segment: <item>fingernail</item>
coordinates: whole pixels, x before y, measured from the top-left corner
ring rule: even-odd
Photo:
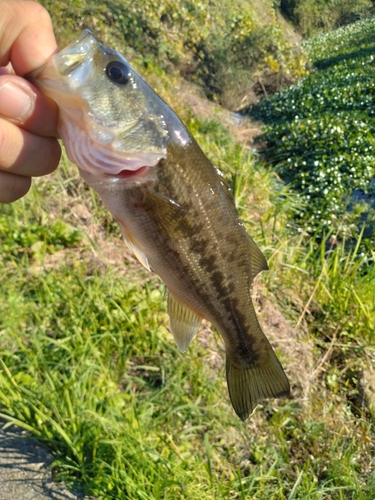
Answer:
[[[11,82],[5,82],[0,88],[0,114],[4,117],[12,119],[16,121],[20,121],[24,120],[28,117],[32,110],[35,97],[25,89],[18,85]]]

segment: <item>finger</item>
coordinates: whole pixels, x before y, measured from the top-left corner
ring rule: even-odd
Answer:
[[[53,171],[58,165],[61,153],[61,149],[57,139],[38,136],[20,128],[6,120],[0,118],[0,169],[5,170],[11,173],[28,176],[39,176],[47,174]]]
[[[0,171],[0,203],[10,203],[24,196],[29,191],[31,184],[31,178],[17,175],[8,172]]]
[[[0,26],[0,66],[6,66],[10,61],[17,75],[22,76],[39,67],[57,50],[57,46],[53,32],[51,20],[47,10],[40,4],[32,1],[24,0],[12,1],[4,0],[1,7]]]
[[[56,103],[52,100],[42,95],[33,85],[22,78],[9,74],[0,75],[0,115],[10,121],[35,134],[45,136],[58,136],[56,131],[58,116],[58,109]]]

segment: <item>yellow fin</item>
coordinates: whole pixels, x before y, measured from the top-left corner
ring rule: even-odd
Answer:
[[[248,250],[250,255],[251,269],[251,279],[253,280],[257,274],[264,270],[268,270],[269,268],[265,257],[262,252],[252,238],[248,235]]]
[[[201,322],[201,318],[190,309],[183,304],[170,293],[169,292],[168,301],[168,312],[170,319],[170,326],[176,343],[181,352],[185,351],[199,329]]]
[[[266,398],[286,397],[290,395],[290,389],[289,382],[280,363],[270,345],[267,351],[267,356],[265,361],[259,361],[247,366],[235,365],[228,356],[226,362],[226,370],[228,389],[232,405],[236,413],[243,422],[253,411],[259,402]]]
[[[118,221],[124,240],[126,244],[129,249],[144,267],[150,272],[150,268],[146,254],[133,242],[129,233],[124,224],[119,221]]]

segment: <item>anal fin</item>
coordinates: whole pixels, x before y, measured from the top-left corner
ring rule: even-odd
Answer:
[[[168,312],[170,319],[170,326],[176,343],[181,352],[185,351],[199,329],[201,322],[201,318],[190,309],[183,304],[169,292],[168,301]]]
[[[265,257],[262,252],[252,238],[248,234],[248,250],[250,255],[251,267],[251,280],[253,280],[257,274],[264,270],[268,270],[269,268]]]

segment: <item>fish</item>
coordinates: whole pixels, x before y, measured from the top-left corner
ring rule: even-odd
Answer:
[[[59,108],[58,132],[71,162],[76,164],[82,177],[98,194],[119,225],[128,247],[145,267],[157,273],[164,282],[168,291],[167,310],[174,339],[181,352],[186,350],[205,319],[213,325],[223,339],[226,355],[226,376],[230,400],[236,413],[242,421],[246,420],[260,402],[267,398],[289,397],[290,393],[289,381],[269,341],[260,327],[251,297],[251,286],[257,274],[268,269],[267,261],[259,248],[247,232],[239,217],[231,191],[222,173],[211,163],[188,130],[167,103],[158,96],[121,54],[99,42],[90,30],[84,30],[74,42],[52,56],[45,64],[28,75],[28,79],[43,93],[54,100]]]

